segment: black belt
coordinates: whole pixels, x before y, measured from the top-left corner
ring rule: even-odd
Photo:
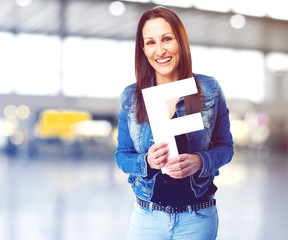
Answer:
[[[216,199],[214,199],[204,202],[192,205],[185,206],[181,207],[165,206],[152,202],[146,201],[136,197],[136,201],[140,206],[144,208],[153,210],[166,212],[170,214],[179,213],[185,212],[194,211],[210,207],[216,205]]]

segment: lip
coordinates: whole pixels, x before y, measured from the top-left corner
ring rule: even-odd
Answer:
[[[155,59],[156,63],[161,64],[166,64],[171,62],[172,58],[173,57],[165,57],[163,58]]]

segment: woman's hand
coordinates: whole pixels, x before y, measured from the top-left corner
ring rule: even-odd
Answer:
[[[170,158],[165,167],[166,168],[168,172],[167,173],[170,177],[178,179],[187,177],[195,173],[199,170],[202,169],[203,164],[202,160],[200,156],[196,154],[181,154],[171,159]]]
[[[148,151],[147,157],[147,161],[151,169],[160,169],[165,165],[166,165],[168,158],[168,151],[169,153],[168,144],[166,143],[157,143],[153,145],[152,145]]]

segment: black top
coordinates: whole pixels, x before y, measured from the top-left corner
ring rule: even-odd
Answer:
[[[151,201],[159,204],[165,206],[172,206],[177,207],[191,205],[207,201],[209,200],[209,196],[214,194],[217,190],[217,187],[213,183],[209,186],[208,190],[204,195],[197,199],[193,191],[190,186],[190,176],[183,179],[175,179],[165,174],[160,173],[156,178],[154,189],[154,193],[152,197]],[[175,138],[179,154],[185,153],[189,152],[188,144],[188,140],[186,134],[182,134],[184,135],[175,136]],[[200,171],[194,174],[193,176],[197,182]],[[177,117],[176,112],[173,117],[173,118]]]

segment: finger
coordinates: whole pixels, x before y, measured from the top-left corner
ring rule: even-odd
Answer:
[[[167,175],[168,174],[170,177],[177,179],[185,178],[185,177],[189,176],[189,175],[185,169],[180,169],[182,170],[174,171],[168,171]]]
[[[168,144],[167,142],[161,142],[159,143],[155,143],[154,145],[159,148],[161,148],[169,145]]]
[[[187,177],[181,174],[170,174],[172,175],[168,175],[172,178],[177,179],[181,179]]]
[[[182,158],[184,157],[178,159],[180,160],[174,163],[170,163],[172,162],[168,161],[166,169],[167,167],[167,170],[172,171],[178,171],[186,168],[189,167],[189,162],[185,161],[187,159]]]
[[[168,144],[164,142],[159,142],[161,143],[157,143],[151,146],[151,149],[150,147],[151,152],[155,152],[160,149],[164,147],[167,147]]]
[[[162,167],[166,166],[166,163],[164,162],[158,165],[159,169],[164,168]]]
[[[182,164],[176,163],[178,164],[172,164],[174,165],[168,164],[166,165],[166,169],[171,172],[176,172],[182,170],[183,168]]]
[[[154,159],[154,163],[157,165],[162,164],[166,164],[168,159],[168,155],[170,154],[167,153],[163,155],[162,155],[158,158]]]
[[[153,157],[156,159],[162,157],[160,156],[167,155],[169,151],[170,150],[166,147],[160,149],[155,152],[154,153]]]
[[[184,158],[183,155],[178,155],[178,156],[171,158],[168,160],[168,163],[172,165],[180,162],[185,160],[185,156]]]

